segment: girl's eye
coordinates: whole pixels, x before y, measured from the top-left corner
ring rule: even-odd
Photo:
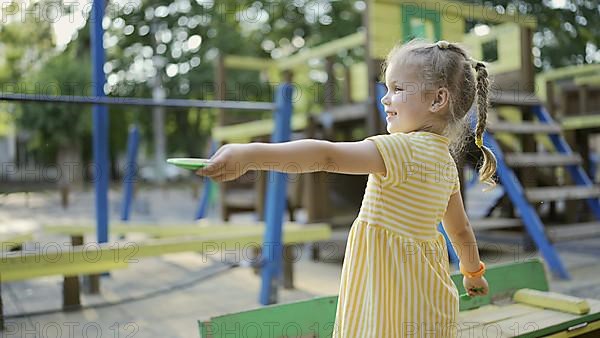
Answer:
[[[403,91],[403,89],[399,87],[395,87],[394,89],[396,93],[397,92]]]

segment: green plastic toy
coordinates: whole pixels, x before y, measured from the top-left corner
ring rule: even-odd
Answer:
[[[172,164],[181,168],[191,170],[196,170],[200,169],[209,165],[210,163],[208,159],[192,158],[169,158],[168,160],[167,158],[167,163]]]

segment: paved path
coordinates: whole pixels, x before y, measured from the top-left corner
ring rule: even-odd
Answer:
[[[83,310],[71,312],[60,312],[62,280],[59,276],[2,284],[7,329],[0,337],[198,337],[197,320],[226,313],[235,312],[259,307],[258,298],[260,279],[251,269],[244,267],[230,267],[220,255],[207,257],[197,253],[183,253],[143,259],[124,270],[117,270],[101,280],[101,295],[82,295]],[[27,201],[24,196],[17,195],[0,198],[0,224],[27,224],[49,222],[89,223],[93,216],[91,191],[74,194],[73,205],[66,211],[60,210],[58,197],[53,194],[30,194]],[[584,297],[600,298],[600,263],[597,258],[600,251],[600,241],[591,239],[559,247],[562,256],[574,278],[570,281],[551,281],[553,290]],[[314,263],[305,249],[295,269],[295,290],[280,290],[280,301],[286,302],[337,293],[341,263]],[[139,192],[137,208],[132,218],[136,220],[187,222],[191,220],[196,206],[191,190]],[[527,259],[536,255],[522,252],[515,248],[505,247],[501,250],[483,250],[483,257],[489,264]],[[118,194],[111,194],[111,218],[118,219]],[[41,243],[67,239],[59,237],[37,236]],[[344,248],[339,248],[340,255]]]

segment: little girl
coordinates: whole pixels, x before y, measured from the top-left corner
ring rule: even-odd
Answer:
[[[479,172],[481,181],[494,185],[492,178],[496,169],[496,160],[490,150],[483,145],[482,136],[485,129],[488,103],[488,75],[484,64],[471,59],[461,47],[444,41],[432,44],[414,40],[392,50],[386,59],[385,82],[388,91],[381,101],[385,107],[388,135],[378,135],[359,142],[332,142],[309,139],[276,144],[229,144],[221,147],[211,159],[212,164],[197,173],[219,181],[236,179],[249,168],[293,172],[312,172],[316,167],[333,172],[349,174],[370,174],[360,211],[350,230],[342,273],[333,337],[453,337],[457,335],[459,303],[457,290],[450,277],[446,245],[443,237],[436,229],[441,220],[460,258],[464,287],[471,296],[488,294],[488,285],[483,275],[486,266],[480,261],[476,241],[465,212],[459,187],[458,171],[450,152],[461,148],[467,135],[467,114],[477,96],[477,124],[475,132],[476,143],[483,153],[484,160]]]

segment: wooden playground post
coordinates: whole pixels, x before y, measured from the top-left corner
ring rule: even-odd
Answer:
[[[65,276],[63,283],[63,309],[66,311],[79,309],[81,306],[80,296],[80,292],[79,275],[73,276]],[[71,235],[71,242],[72,248],[83,245],[83,235]]]
[[[534,76],[533,61],[531,49],[532,43],[532,30],[528,27],[521,26],[520,29],[521,69],[519,73],[518,83],[516,87],[517,92],[534,93]],[[538,185],[536,171],[534,167],[526,167],[518,170],[520,179],[524,188],[530,187],[534,187]],[[537,151],[535,138],[533,134],[526,134],[521,136],[522,148],[523,153],[534,153]],[[526,122],[532,122],[535,117],[530,107],[521,107],[521,112],[522,120]]]

